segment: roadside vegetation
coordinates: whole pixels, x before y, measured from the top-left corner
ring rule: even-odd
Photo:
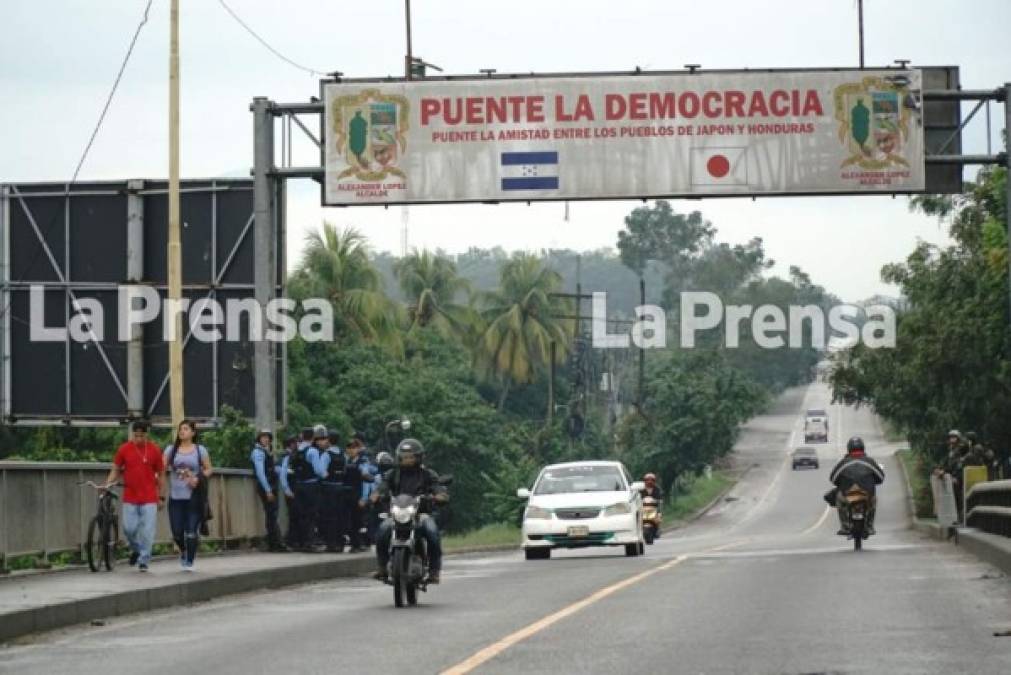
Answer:
[[[795,267],[786,279],[769,276],[770,261],[759,237],[739,246],[718,242],[716,228],[698,212],[676,213],[668,202],[659,201],[629,212],[614,250],[516,252],[474,249],[453,257],[438,251],[416,251],[402,258],[371,251],[360,232],[327,224],[309,236],[287,287],[292,298],[326,297],[335,307],[335,342],[289,344],[288,433],[319,422],[347,436],[354,430],[378,441],[387,420],[402,416],[412,420],[412,432],[427,445],[429,466],[456,477],[447,528],[453,533],[474,532],[475,542],[510,536],[525,503],[514,495],[517,487],[530,485],[541,465],[579,459],[621,459],[636,476],[653,470],[668,493],[675,484],[697,486],[701,500],[719,490],[723,476],[690,482],[732,450],[739,425],[758,413],[782,388],[810,381],[819,354],[813,349],[759,350],[745,330],[740,349],[725,349],[721,329],[704,333],[696,350],[678,349],[676,323],[682,290],[716,291],[726,304],[832,304],[836,300]],[[591,348],[589,318],[577,326],[575,302],[561,294],[575,291],[578,271],[582,292],[607,291],[609,318],[628,320],[639,301],[639,277],[646,280],[648,302],[659,304],[667,312],[669,346],[648,351],[640,396],[638,349],[599,350]],[[123,436],[122,430],[52,428],[32,430],[0,428],[0,458],[108,461]],[[237,411],[225,409],[219,427],[201,435],[218,465],[247,468],[252,429]],[[167,431],[154,440],[169,443]],[[674,508],[690,511],[694,501]],[[580,308],[588,318],[589,301]]]
[[[895,453],[902,463],[908,477],[914,504],[915,516],[922,519],[934,519],[933,497],[929,479],[931,469],[928,463],[921,454],[915,453],[909,449],[903,449]]]
[[[922,477],[946,455],[945,436],[950,429],[977,432],[980,443],[995,449],[1006,460],[1011,441],[1011,335],[1009,330],[1008,243],[1005,222],[1007,206],[1007,174],[1004,168],[986,168],[979,172],[976,183],[967,185],[965,194],[954,196],[925,196],[912,199],[911,207],[947,222],[952,243],[946,247],[920,243],[903,262],[884,266],[881,278],[900,286],[903,297],[897,308],[897,348],[873,350],[860,345],[837,355],[830,378],[835,401],[869,406],[884,419],[890,428],[906,436],[921,461],[915,472]]]

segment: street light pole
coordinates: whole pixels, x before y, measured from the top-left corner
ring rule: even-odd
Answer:
[[[169,307],[172,312],[173,329],[169,345],[170,409],[173,426],[177,427],[184,417],[184,377],[182,344],[181,285],[180,182],[180,145],[179,130],[180,116],[179,61],[179,0],[171,0],[170,19],[169,125],[169,181],[168,204],[168,259],[167,263]]]

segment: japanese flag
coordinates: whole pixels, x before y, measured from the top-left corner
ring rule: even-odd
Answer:
[[[748,180],[746,156],[747,147],[715,147],[691,148],[691,173],[692,185],[703,186],[748,186]]]

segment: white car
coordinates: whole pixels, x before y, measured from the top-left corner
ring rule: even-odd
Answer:
[[[549,558],[553,548],[579,548],[593,546],[624,546],[627,557],[641,555],[645,552],[642,517],[641,482],[632,482],[626,469],[619,461],[587,461],[551,465],[542,469],[532,490],[522,488],[517,491],[518,497],[529,499],[523,518],[521,546],[528,560]]]

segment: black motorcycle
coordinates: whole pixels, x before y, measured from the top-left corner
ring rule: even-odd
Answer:
[[[399,608],[406,605],[413,606],[418,602],[418,591],[427,592],[427,580],[429,572],[429,562],[426,538],[417,535],[417,531],[425,518],[435,518],[422,510],[423,500],[430,500],[430,496],[420,497],[407,494],[401,494],[391,498],[389,513],[380,515],[393,520],[393,530],[390,542],[387,584],[393,585],[395,606]],[[443,487],[452,484],[452,476],[441,476],[439,482]]]

